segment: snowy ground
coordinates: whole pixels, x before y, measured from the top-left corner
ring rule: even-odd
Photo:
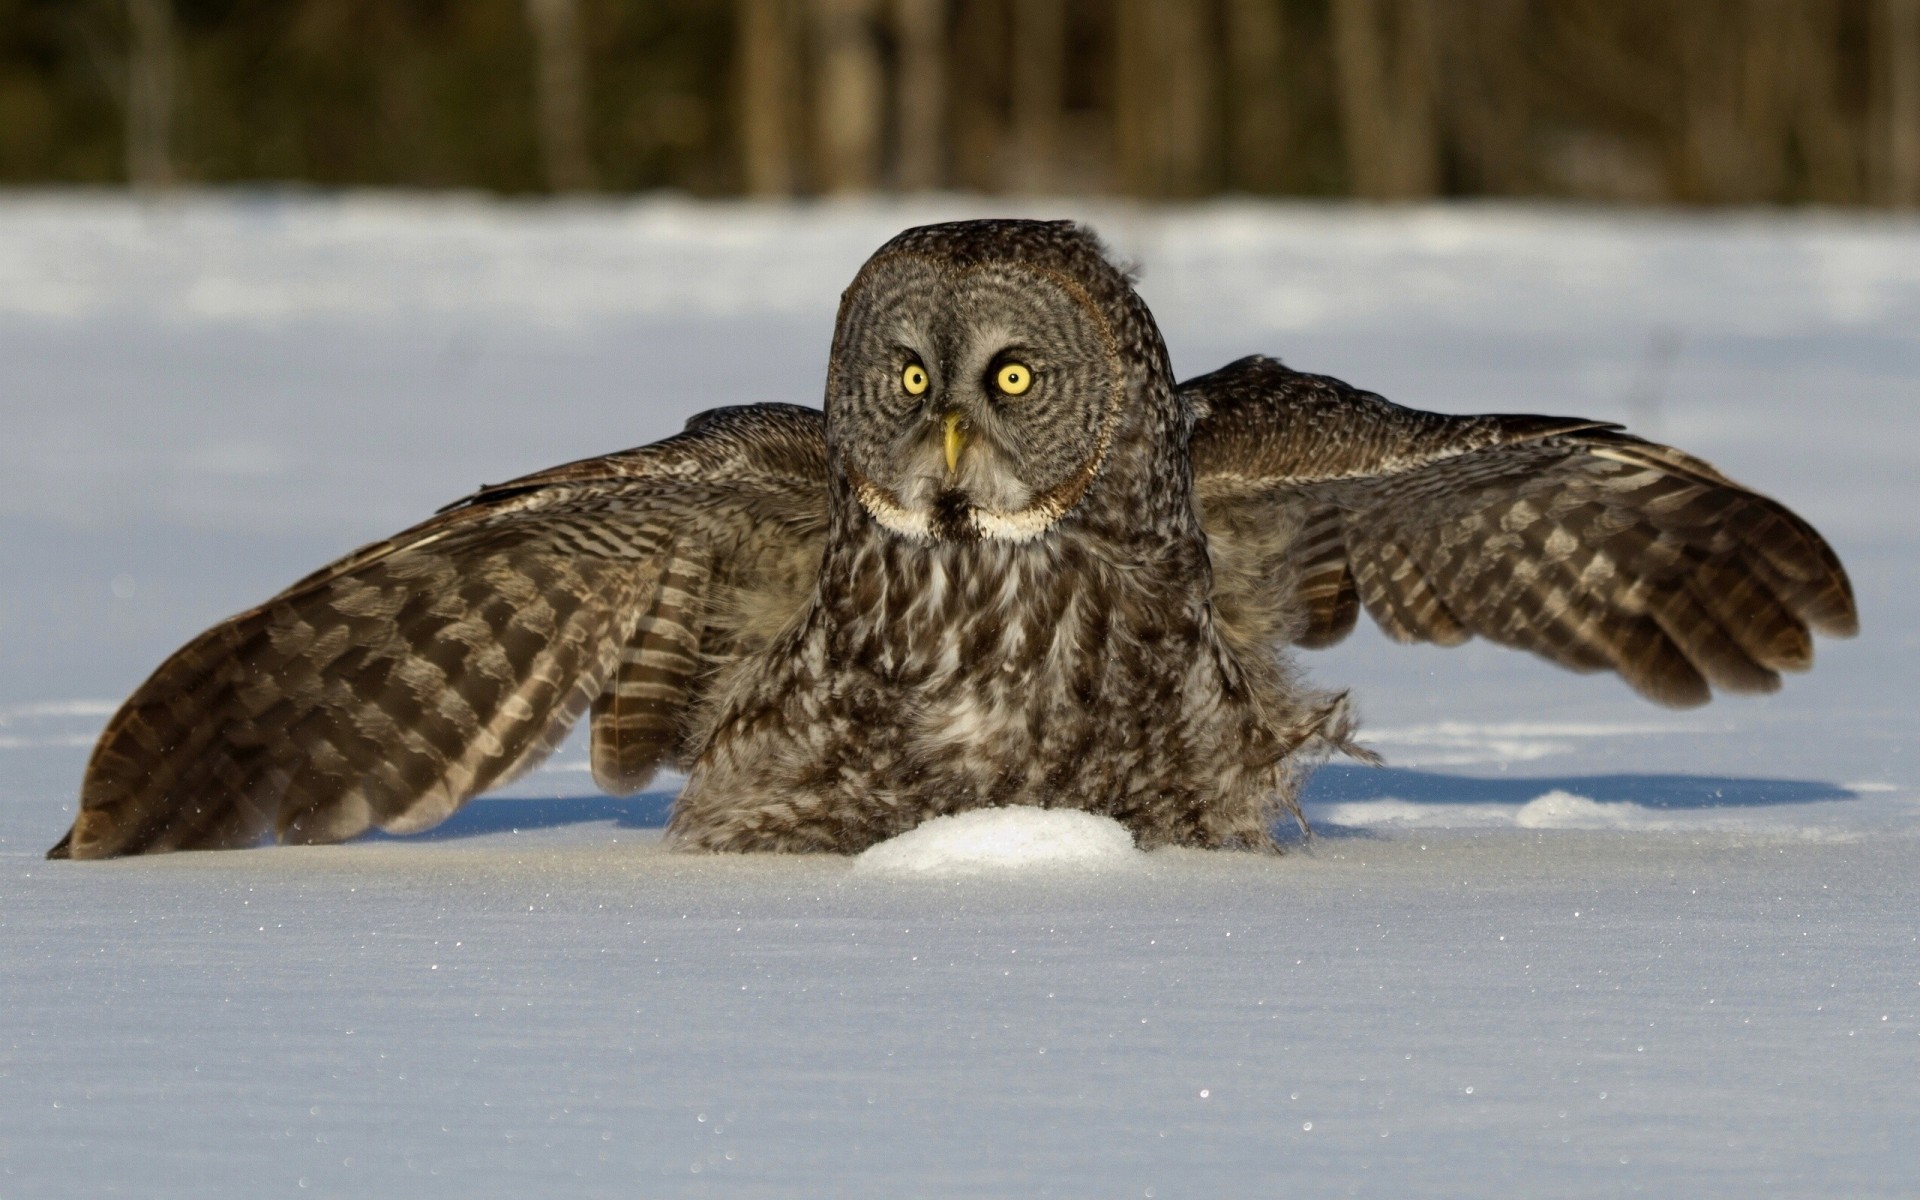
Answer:
[[[864,256],[895,229],[967,206],[763,209],[666,203],[546,208],[403,199],[197,199],[145,208],[105,196],[17,195],[0,201],[0,1196],[533,1195],[1913,1195],[1920,1187],[1920,772],[1911,702],[1920,679],[1920,223],[1827,216],[1633,217],[1479,208],[1370,212],[1226,205],[1176,212],[1071,206],[1137,259],[1183,375],[1259,349],[1427,407],[1622,418],[1789,502],[1828,534],[1855,576],[1865,630],[1775,697],[1668,714],[1606,677],[1575,678],[1497,649],[1406,650],[1363,631],[1308,663],[1318,679],[1352,685],[1389,770],[1330,766],[1311,794],[1321,838],[1286,857],[1132,853],[1080,828],[1042,846],[1031,822],[892,850],[895,860],[687,859],[658,850],[666,794],[621,801],[594,795],[580,749],[424,838],[80,866],[40,860],[65,827],[88,743],[116,701],[182,639],[340,551],[407,523],[479,482],[659,437],[712,404],[817,399],[835,299]],[[1006,843],[1012,832],[1026,860],[916,871]]]

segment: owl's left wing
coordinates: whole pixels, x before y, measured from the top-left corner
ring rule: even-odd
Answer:
[[[1735,483],[1701,460],[1598,421],[1514,415],[1456,417],[1407,409],[1333,379],[1295,372],[1275,360],[1253,356],[1181,385],[1199,415],[1190,450],[1196,491],[1215,567],[1217,605],[1228,634],[1242,640],[1328,646],[1349,634],[1363,606],[1394,640],[1456,645],[1475,635],[1535,653],[1574,671],[1614,670],[1645,697],[1676,708],[1705,703],[1714,689],[1760,693],[1777,689],[1780,671],[1810,667],[1813,632],[1848,637],[1858,626],[1851,586],[1838,559],[1813,528],[1782,505]]]
[[[675,751],[712,663],[751,649],[805,600],[824,540],[828,499],[822,414],[790,405],[761,405],[706,413],[664,442],[491,486],[405,532],[352,553],[194,639],[160,666],[108,722],[86,771],[77,821],[49,857],[99,858],[156,851],[253,845],[269,833],[284,841],[336,841],[375,827],[406,833],[435,825],[469,799],[539,762],[591,705],[594,776],[612,791],[635,791]]]

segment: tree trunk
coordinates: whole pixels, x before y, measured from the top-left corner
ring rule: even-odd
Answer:
[[[896,84],[896,186],[909,192],[940,188],[945,182],[947,13],[945,0],[895,0],[894,16],[899,48]]]
[[[1866,147],[1842,101],[1841,81],[1842,37],[1839,6],[1830,3],[1789,5],[1783,17],[1782,36],[1793,92],[1787,99],[1787,123],[1798,146],[1806,175],[1804,198],[1819,203],[1840,204],[1861,202],[1864,195],[1863,153]]]
[[[1778,161],[1767,153],[1779,141],[1772,86],[1778,79],[1778,65],[1770,60],[1775,47],[1765,35],[1764,15],[1740,0],[1696,0],[1678,10],[1668,27],[1678,40],[1682,123],[1680,149],[1684,166],[1684,196],[1709,203],[1755,203],[1770,198],[1778,186]]]
[[[1704,202],[1749,204],[1808,199],[1843,203],[1859,199],[1859,141],[1843,109],[1837,66],[1842,40],[1836,7],[1826,3],[1720,0],[1679,9],[1671,28],[1677,41],[1682,123],[1679,131],[1682,195]]]
[[[1061,127],[1065,98],[1067,8],[1064,0],[1019,0],[1013,12],[1010,58],[1012,72],[1010,105],[1012,156],[1009,185],[1016,190],[1039,193],[1057,190],[1060,180],[1057,168],[1062,147]]]
[[[948,92],[951,109],[951,178],[956,185],[974,191],[994,191],[1005,185],[1006,131],[1005,103],[1011,82],[1006,57],[1011,19],[1008,9],[1013,0],[968,0],[956,5],[948,75],[955,83]]]
[[[1284,189],[1292,133],[1287,90],[1288,74],[1285,16],[1279,0],[1228,0],[1225,11],[1225,37],[1229,70],[1228,107],[1231,114],[1227,180],[1231,187],[1257,193],[1276,193]]]
[[[155,188],[169,186],[175,179],[171,150],[175,89],[172,0],[128,0],[128,13],[132,39],[128,65],[126,159],[128,180],[137,188]]]
[[[1427,0],[1332,0],[1331,11],[1339,106],[1352,193],[1370,199],[1410,199],[1435,195],[1440,185],[1440,161],[1431,79],[1433,56],[1433,24]]]
[[[1457,151],[1458,184],[1470,192],[1517,195],[1534,191],[1537,177],[1529,91],[1529,60],[1532,48],[1529,0],[1478,0],[1445,8],[1446,21],[1435,29],[1432,68],[1436,137],[1444,137]]]
[[[788,0],[737,0],[736,13],[734,80],[743,188],[751,195],[786,196],[796,191],[796,153],[799,104],[798,72],[792,51],[795,31]]]
[[[815,158],[817,183],[830,194],[870,191],[879,183],[881,167],[885,77],[874,26],[878,6],[876,0],[813,0]]]
[[[536,42],[536,82],[540,145],[548,187],[555,192],[590,190],[597,186],[597,176],[589,149],[585,59],[580,33],[576,0],[526,0],[526,11]]]
[[[1877,0],[1871,44],[1874,61],[1874,101],[1875,113],[1874,198],[1882,204],[1907,208],[1920,206],[1920,0]]]
[[[1124,191],[1146,196],[1194,196],[1209,190],[1217,183],[1215,142],[1219,121],[1212,65],[1215,53],[1210,5],[1201,0],[1119,0],[1115,15],[1115,125],[1119,180]]]

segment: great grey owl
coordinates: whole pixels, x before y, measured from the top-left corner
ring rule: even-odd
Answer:
[[[868,260],[841,300],[822,411],[776,404],[713,410],[663,442],[490,486],[404,533],[357,551],[195,639],[163,664],[107,725],[86,773],[74,828],[49,854],[73,858],[349,838],[370,828],[418,832],[539,761],[590,708],[592,771],[609,792],[635,792],[665,763],[689,772],[667,833],[680,848],[853,852],[938,814],[996,804],[1071,807],[1117,817],[1145,845],[1268,847],[1308,765],[1332,750],[1360,753],[1344,698],[1305,687],[1284,649],[1339,641],[1364,607],[1393,639],[1458,644],[1477,634],[1580,671],[1610,669],[1657,703],[1698,705],[1712,689],[1767,691],[1812,660],[1811,632],[1853,633],[1855,604],[1839,561],[1809,524],[1693,457],[1588,419],[1427,414],[1257,356],[1176,387],[1155,320],[1091,233],[1072,224],[998,220],[936,225],[902,232]]]

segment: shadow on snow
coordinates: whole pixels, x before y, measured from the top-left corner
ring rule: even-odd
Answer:
[[[1522,804],[1555,790],[1603,802],[1630,802],[1652,809],[1742,808],[1856,799],[1856,793],[1834,784],[1811,781],[1672,774],[1612,774],[1549,776],[1465,776],[1396,768],[1332,765],[1318,769],[1302,794],[1304,804],[1322,804],[1390,799],[1413,803],[1444,804]]]
[[[1602,802],[1630,802],[1652,809],[1740,808],[1856,799],[1855,793],[1836,785],[1813,781],[1663,774],[1620,774],[1523,777],[1454,775],[1405,769],[1334,765],[1319,768],[1303,793],[1303,802],[1310,805],[1389,799],[1428,804],[1522,804],[1550,791],[1563,791]],[[675,796],[674,792],[651,792],[624,798],[596,795],[550,798],[491,798],[474,801],[437,828],[412,837],[416,839],[446,840],[580,824],[611,823],[617,828],[656,830],[665,827]]]
[[[650,792],[626,797],[613,797],[599,794],[556,798],[482,798],[471,802],[440,825],[423,833],[408,835],[408,840],[445,840],[581,824],[609,823],[624,829],[662,829],[666,824],[676,792]]]

